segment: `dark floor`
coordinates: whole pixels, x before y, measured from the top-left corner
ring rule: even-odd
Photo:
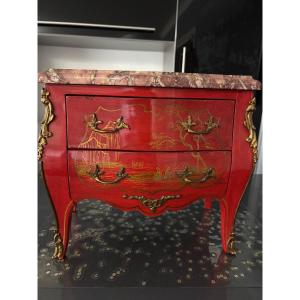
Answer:
[[[77,216],[73,213],[70,241],[66,261],[62,263],[51,260],[53,249],[53,232],[56,228],[52,209],[43,183],[39,177],[39,220],[38,279],[40,300],[78,299],[156,299],[213,299],[217,300],[252,299],[258,300],[262,298],[262,231],[261,208],[262,197],[261,192],[262,180],[261,175],[255,175],[252,179],[240,206],[237,216],[235,229],[238,252],[236,257],[226,256],[221,250],[219,209],[216,201],[211,212],[205,211],[201,200],[179,212],[169,212],[157,218],[147,218],[136,212],[122,212],[98,201],[84,201],[78,204]]]

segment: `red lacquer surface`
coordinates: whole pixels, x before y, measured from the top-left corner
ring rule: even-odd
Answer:
[[[253,96],[253,92],[249,91],[237,94],[234,122],[232,156],[231,172],[226,195],[220,200],[221,212],[222,238],[222,244],[225,251],[227,250],[227,242],[230,235],[233,231],[233,227],[236,213],[241,199],[246,188],[254,167],[252,150],[246,140],[249,135],[248,131],[244,125],[245,113],[248,105]]]
[[[234,108],[234,101],[210,100],[200,100],[190,99],[188,102],[183,99],[141,98],[115,97],[75,96],[67,96],[67,103],[68,127],[68,144],[70,148],[105,149],[142,150],[162,151],[189,150],[230,150],[232,142],[232,132]],[[114,128],[114,121],[123,116],[125,123],[129,125],[130,129],[123,129],[116,133],[110,134],[94,132],[88,125],[93,113],[104,123],[98,125],[99,128],[106,130]],[[191,128],[196,131],[204,131],[207,127],[206,123],[211,119],[217,126],[207,133],[199,135],[188,133],[184,128],[181,123],[186,121],[190,115],[195,125]]]
[[[229,175],[231,160],[231,152],[227,151],[175,152],[126,152],[104,151],[69,151],[69,162],[70,188],[72,199],[76,201],[81,200],[86,198],[103,200],[119,208],[128,210],[132,209],[136,209],[149,216],[153,216],[158,215],[167,209],[173,209],[180,208],[204,196],[221,197],[225,195]],[[179,195],[180,199],[170,200],[153,212],[149,208],[144,206],[139,200],[131,199],[124,199],[124,195],[133,196],[143,196],[151,200],[155,199],[159,199],[164,196]],[[117,172],[124,167],[128,177],[123,179],[116,183],[110,184],[105,184],[97,182],[91,175],[95,170],[96,164],[105,172],[100,178],[105,181],[113,181],[116,177]],[[183,180],[178,174],[182,172],[186,166],[194,173],[187,177],[195,182],[188,183]],[[208,168],[214,168],[214,177],[210,177],[203,182],[196,182],[203,179],[204,173]]]
[[[205,199],[205,207],[210,208],[212,199],[217,198],[221,206],[222,245],[226,252],[228,238],[233,229],[235,215],[241,198],[253,169],[252,152],[246,139],[250,133],[244,125],[245,112],[249,102],[253,96],[253,92],[248,91],[160,88],[64,85],[47,84],[46,88],[50,94],[50,100],[53,105],[55,118],[48,128],[54,135],[48,138],[48,143],[45,147],[43,155],[43,165],[45,181],[53,204],[57,220],[58,230],[63,240],[65,254],[68,241],[70,215],[75,204],[78,200],[89,198],[98,199],[116,206],[125,210],[137,209],[146,215],[159,215],[167,209],[178,209],[195,200],[201,198]],[[141,142],[135,141],[137,148],[126,148],[133,151],[125,151],[124,147],[129,147],[134,141],[128,142],[120,136],[119,151],[90,150],[80,146],[85,129],[85,122],[80,120],[83,116],[95,112],[98,107],[102,97],[118,98],[117,101],[123,101],[123,97],[131,98],[130,101],[144,101],[159,103],[163,100],[157,98],[168,98],[172,101],[182,103],[186,106],[208,102],[224,105],[222,112],[218,110],[221,106],[216,105],[213,111],[221,120],[219,132],[224,129],[227,134],[216,136],[210,141],[211,149],[192,147],[193,153],[200,153],[203,163],[194,159],[191,151],[175,151],[188,149],[177,145],[172,152],[163,152],[169,149],[150,149],[156,152],[147,152],[146,145],[152,137],[148,128],[167,128],[166,133],[171,134],[163,119],[158,125],[154,111],[146,121],[138,120],[143,124],[133,123],[137,120],[132,115],[128,116],[131,123],[144,131],[142,135],[135,131]],[[216,167],[216,178],[208,180],[197,188],[196,184],[184,185],[174,176],[166,175],[167,180],[154,182],[158,166],[166,171],[169,166],[173,171],[179,170],[186,165],[193,166],[198,177],[203,166]],[[181,198],[170,200],[153,214],[137,200],[124,199],[122,193],[140,195],[141,190],[149,197],[158,197],[164,193],[180,194]],[[106,180],[113,179],[115,172],[119,166],[124,166],[131,177],[114,185],[105,186],[95,182],[86,173],[90,167],[93,172],[93,167],[97,162],[105,173],[102,177]],[[138,178],[147,178],[141,184],[136,183]],[[106,116],[100,114],[99,119],[106,121]],[[96,159],[91,159],[92,153],[98,153]],[[80,101],[84,102],[83,106],[75,107]],[[89,96],[90,100],[83,99],[83,95]],[[199,149],[205,149],[211,151],[194,151]],[[170,122],[171,116],[164,119]],[[82,99],[73,101],[72,97]],[[135,97],[144,99],[134,100]],[[140,172],[145,174],[139,177]],[[229,134],[229,128],[233,128]],[[159,175],[163,177],[163,171]],[[140,152],[135,150],[146,150]],[[93,97],[99,100],[94,101]]]
[[[64,247],[64,255],[68,244],[69,228],[71,211],[74,204],[70,196],[69,189],[68,172],[67,153],[66,118],[66,112],[64,102],[64,94],[62,94],[53,86],[47,86],[47,90],[50,94],[49,98],[53,106],[55,117],[49,128],[50,132],[52,132],[52,136],[48,139],[48,143],[44,149],[42,163],[44,178],[55,213],[57,222],[57,229],[61,236]]]

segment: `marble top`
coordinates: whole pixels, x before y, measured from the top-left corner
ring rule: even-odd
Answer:
[[[71,69],[49,69],[46,71],[38,74],[38,81],[44,84],[48,83],[63,84],[100,85],[127,86],[158,87],[192,88],[222,89],[237,90],[261,90],[261,83],[250,76],[229,75],[211,74],[185,73],[139,71],[95,70]]]

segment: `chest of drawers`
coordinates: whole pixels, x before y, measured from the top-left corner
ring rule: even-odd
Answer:
[[[208,209],[213,199],[220,203],[222,248],[229,254],[235,254],[233,231],[235,214],[257,159],[257,140],[252,118],[255,107],[254,91],[260,89],[260,83],[247,76],[235,76],[173,73],[78,70],[50,70],[39,74],[39,80],[43,85],[41,100],[45,107],[45,112],[41,127],[38,144],[38,156],[41,161],[44,177],[55,212],[57,223],[57,231],[54,237],[55,245],[54,258],[62,259],[66,256],[71,215],[78,202],[85,199],[94,199],[103,201],[122,210],[137,210],[149,217],[157,216],[168,210],[179,210],[196,200],[203,199],[205,203],[204,207]]]

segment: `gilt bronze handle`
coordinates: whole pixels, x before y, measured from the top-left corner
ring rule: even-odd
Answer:
[[[130,196],[126,195],[123,195],[123,198],[128,199],[130,199],[139,200],[142,204],[143,205],[148,208],[154,213],[156,212],[156,209],[162,206],[168,201],[172,199],[178,199],[182,196],[180,195],[164,195],[159,198],[153,199],[148,198],[144,196],[138,196],[134,195]]]
[[[111,133],[115,133],[123,129],[130,129],[129,125],[125,123],[122,116],[115,121],[113,122],[114,126],[114,128],[108,129],[102,129],[98,128],[98,124],[103,124],[103,121],[99,120],[97,120],[97,118],[96,114],[92,114],[92,117],[90,121],[88,122],[87,123],[88,127],[92,129],[92,131],[103,134]]]
[[[213,129],[219,126],[218,123],[215,122],[213,117],[212,116],[204,123],[206,127],[202,130],[198,131],[193,130],[192,127],[196,125],[196,123],[192,121],[192,119],[190,115],[189,115],[186,121],[181,122],[182,127],[189,133],[194,134],[200,135],[201,134],[207,134],[213,130],[211,129]]]
[[[125,171],[125,168],[121,168],[116,174],[116,178],[114,180],[110,181],[105,181],[101,179],[101,177],[105,172],[101,170],[99,166],[97,164],[96,167],[95,172],[90,173],[91,177],[94,179],[99,183],[104,184],[113,184],[117,183],[123,179],[129,176]]]
[[[206,169],[203,170],[203,176],[199,178],[195,179],[188,178],[194,173],[186,166],[183,171],[179,172],[176,172],[177,176],[187,183],[203,183],[207,181],[208,179],[216,177],[215,176],[215,169],[210,167]]]

